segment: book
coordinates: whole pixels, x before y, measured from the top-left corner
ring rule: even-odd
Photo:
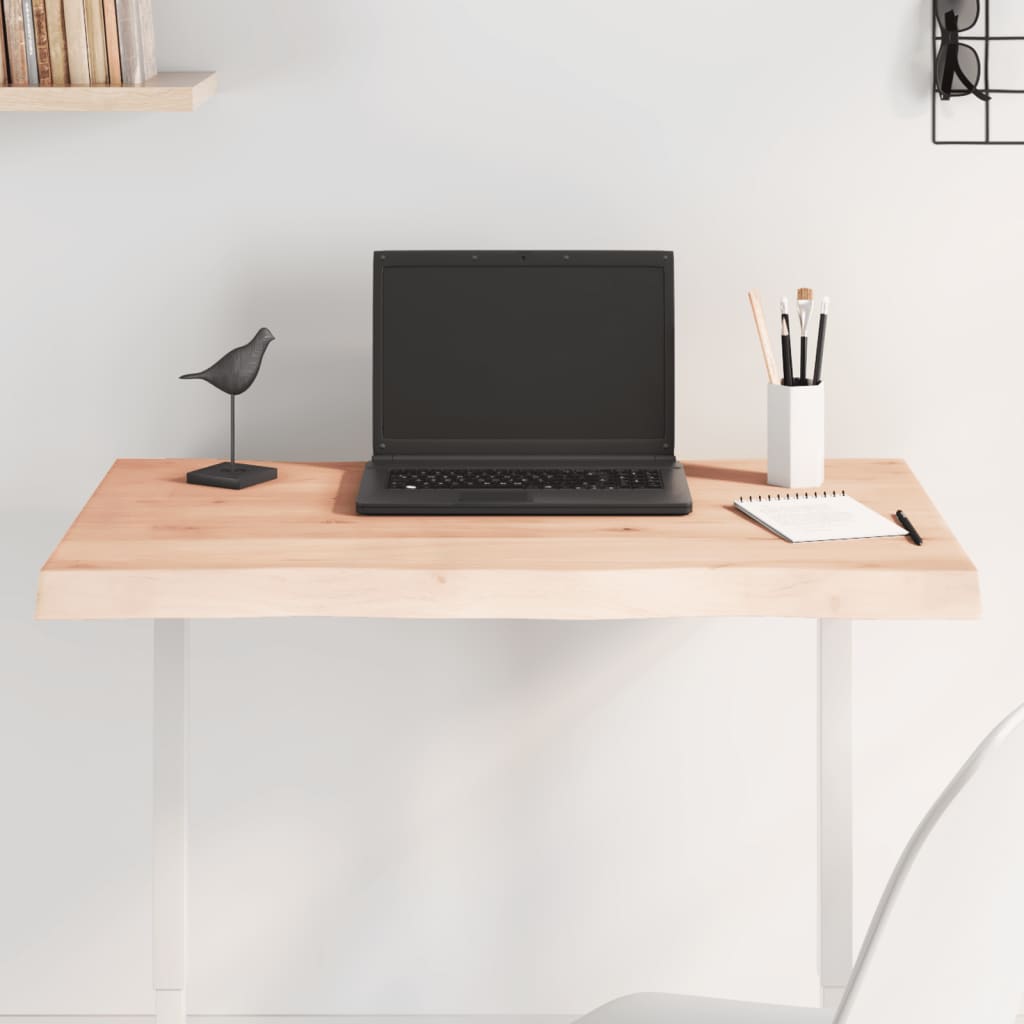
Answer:
[[[65,32],[63,0],[45,0],[45,7],[51,71],[54,86],[65,86],[70,85]]]
[[[144,80],[154,77],[158,72],[156,56],[155,27],[153,4],[153,0],[138,0],[140,12],[139,30],[141,39]]]
[[[107,45],[103,11],[103,0],[85,0],[86,30],[91,83],[97,85],[109,85],[109,74],[107,58]]]
[[[141,45],[138,28],[138,11],[137,0],[115,0],[117,16],[122,79],[124,84],[140,85],[144,82]]]
[[[734,501],[735,507],[754,520],[786,540],[795,543],[819,541],[907,536],[906,530],[842,492],[826,491],[797,494],[754,495]]]
[[[121,73],[124,84],[140,85],[157,73],[156,64],[153,12],[151,0],[116,0],[119,45],[121,61]]]
[[[11,85],[21,87],[29,85],[26,52],[26,43],[24,27],[24,12],[22,0],[3,0],[3,10],[6,33],[8,65],[8,76]]]
[[[34,23],[33,0],[22,0],[22,21],[24,28],[26,61],[28,78],[28,85],[33,86],[39,86],[39,76],[37,59]]]
[[[116,0],[103,0],[104,19],[106,38],[106,50],[110,85],[115,86],[122,86],[122,80],[116,7]]]
[[[4,26],[4,18],[2,10],[0,8],[0,87],[8,86],[8,78],[6,48],[6,38]]]
[[[85,0],[63,0],[66,44],[70,84],[74,86],[88,86],[91,82],[85,11]]]
[[[45,6],[45,0],[33,0],[33,16],[39,81],[39,85],[47,87],[54,85],[51,68],[51,60]]]

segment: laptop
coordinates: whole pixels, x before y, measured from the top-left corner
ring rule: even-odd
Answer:
[[[684,515],[693,508],[685,474],[674,455],[674,369],[673,258],[672,252],[562,251],[391,251],[374,253],[373,322],[373,457],[366,467],[355,506],[360,513],[382,515]]]

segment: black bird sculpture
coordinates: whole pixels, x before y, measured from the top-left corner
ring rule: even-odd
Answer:
[[[187,472],[188,483],[234,489],[241,489],[277,478],[277,468],[236,463],[235,457],[235,397],[249,389],[258,375],[266,349],[275,336],[263,326],[248,344],[231,350],[204,371],[182,375],[179,380],[204,380],[230,396],[230,461]]]
[[[254,382],[259,371],[266,349],[275,338],[267,328],[263,326],[248,344],[233,349],[204,371],[182,375],[179,379],[186,380],[198,379],[206,381],[225,393],[234,396],[244,393]]]

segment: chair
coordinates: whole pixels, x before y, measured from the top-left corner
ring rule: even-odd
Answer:
[[[835,1010],[798,1008],[669,995],[641,994],[620,998],[581,1018],[576,1024],[1013,1024],[1024,992],[1024,705],[1010,715],[988,735],[953,778],[921,822],[898,861],[870,925],[842,1001]]]

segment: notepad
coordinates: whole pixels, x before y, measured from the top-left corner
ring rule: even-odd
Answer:
[[[844,493],[829,492],[821,494],[752,495],[735,500],[735,507],[782,538],[795,543],[822,541],[907,536],[904,529]]]

